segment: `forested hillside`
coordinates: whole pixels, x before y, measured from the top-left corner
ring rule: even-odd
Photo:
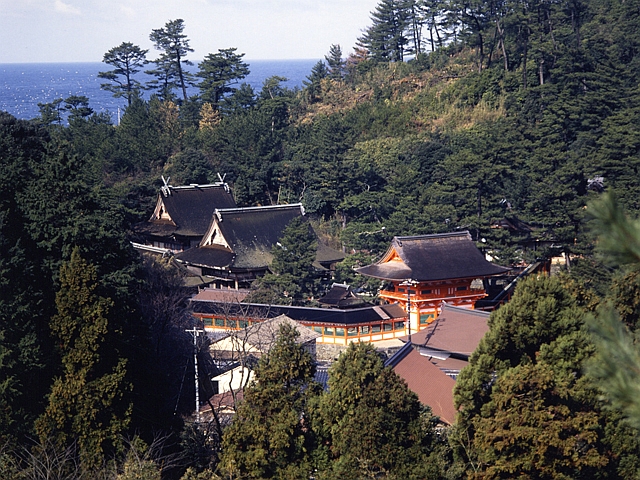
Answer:
[[[433,440],[430,419],[398,385],[396,399],[408,412],[403,425],[413,436],[406,463],[429,462],[429,468],[415,470],[415,478],[491,478],[508,478],[513,471],[529,471],[516,447],[502,458],[495,441],[502,433],[492,414],[509,424],[519,395],[543,391],[531,400],[544,407],[552,402],[564,424],[533,421],[515,443],[528,441],[550,425],[577,433],[570,451],[562,449],[561,434],[545,452],[563,458],[535,478],[575,478],[581,471],[607,478],[633,478],[638,470],[636,437],[619,424],[620,413],[602,407],[598,389],[583,376],[580,360],[594,355],[581,316],[609,299],[634,331],[640,308],[637,272],[606,264],[596,254],[586,205],[608,191],[617,197],[621,207],[636,217],[640,209],[640,3],[636,0],[576,0],[557,2],[380,1],[353,53],[344,56],[339,45],[328,46],[327,58],[314,67],[301,91],[284,88],[280,77],[269,78],[258,93],[242,82],[248,67],[233,47],[205,56],[194,78],[180,67],[191,53],[181,20],[171,21],[150,36],[160,54],[153,62],[154,82],[143,86],[134,77],[145,68],[147,52],[127,42],[105,53],[105,88],[128,100],[120,124],[92,111],[91,99],[75,96],[41,105],[41,116],[25,122],[0,112],[0,470],[15,479],[50,460],[64,467],[66,478],[91,477],[98,469],[125,476],[127,462],[156,471],[153,453],[162,450],[163,476],[180,476],[189,464],[200,472],[205,467],[181,456],[191,445],[183,420],[192,407],[193,385],[182,380],[193,373],[191,338],[183,331],[191,324],[180,279],[161,262],[142,261],[129,244],[133,224],[149,217],[164,175],[174,185],[215,182],[224,177],[241,207],[302,202],[321,238],[349,254],[335,280],[364,284],[349,268],[383,252],[392,236],[467,230],[498,262],[508,265],[559,252],[574,255],[574,268],[559,281],[523,288],[513,307],[550,312],[540,330],[552,326],[560,340],[528,337],[516,348],[509,343],[508,319],[535,321],[515,310],[496,315],[493,335],[476,355],[480,364],[462,378],[459,401],[466,413],[449,449],[446,439]],[[358,456],[345,446],[325,447],[337,437],[331,402],[310,398],[320,413],[314,439],[296,430],[303,441],[320,441],[316,457],[301,456],[299,468],[325,468],[326,478],[344,473]],[[407,466],[391,460],[376,472],[408,478]],[[506,372],[493,397],[485,389],[493,372]],[[213,467],[220,454],[229,470],[234,461],[218,445],[209,452]],[[532,230],[493,228],[504,219],[525,222]],[[187,98],[185,84],[197,84],[201,95]],[[283,474],[279,466],[264,465],[270,478]],[[541,250],[523,249],[524,240],[545,245]],[[307,406],[296,397],[296,420]],[[158,435],[166,440],[161,449],[153,439]],[[344,375],[355,374],[343,363]]]

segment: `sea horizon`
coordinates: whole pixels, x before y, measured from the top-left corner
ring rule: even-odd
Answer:
[[[89,100],[89,105],[96,113],[108,113],[111,117],[112,121],[116,121],[119,110],[126,108],[126,100],[122,98],[114,98],[112,93],[100,88],[100,84],[109,82],[98,77],[98,72],[112,70],[111,66],[101,62],[24,62],[22,63],[0,63],[0,111],[5,111],[20,119],[32,119],[38,117],[40,113],[38,103],[49,103],[58,98],[66,98],[73,95],[86,96]],[[265,79],[275,75],[287,78],[283,85],[291,89],[300,88],[318,59],[287,59],[281,60],[243,59],[249,66],[250,74],[238,83],[248,83],[258,94]],[[198,94],[198,88],[190,87],[187,92],[192,95]],[[140,80],[144,82],[145,74],[139,74]],[[144,98],[149,98],[150,92],[144,92]],[[189,68],[197,69],[197,61],[193,60],[195,65]]]

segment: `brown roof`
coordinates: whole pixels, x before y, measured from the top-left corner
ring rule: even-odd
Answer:
[[[469,356],[477,347],[480,341],[489,329],[488,322],[490,314],[486,312],[455,307],[443,302],[441,311],[436,320],[423,329],[411,336],[412,344],[428,349],[432,349]],[[403,337],[402,341],[408,341],[408,337]]]
[[[358,273],[368,276],[385,280],[398,281],[410,279],[417,281],[432,281],[459,278],[473,278],[484,277],[504,273],[509,269],[488,262],[472,241],[470,234],[466,232],[461,232],[418,236],[394,237],[388,250],[381,260],[374,264],[356,269]]]
[[[396,374],[406,381],[409,389],[418,395],[420,402],[431,407],[432,413],[446,423],[451,425],[455,422],[456,410],[454,406],[453,390],[455,385],[455,380],[447,375],[409,345],[406,345],[407,351],[397,353],[404,356],[392,366]]]
[[[194,300],[201,300],[222,302],[229,303],[239,303],[243,301],[246,296],[250,293],[250,290],[242,289],[237,290],[233,289],[206,288],[199,291],[198,294],[193,297]]]

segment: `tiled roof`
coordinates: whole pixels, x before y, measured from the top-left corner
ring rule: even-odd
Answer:
[[[200,290],[194,299],[224,302],[229,303],[238,303],[243,301],[250,292],[250,290],[242,289],[228,289],[208,288]]]
[[[376,278],[399,281],[409,279],[417,281],[432,281],[459,278],[474,278],[494,275],[504,273],[510,269],[489,263],[475,245],[468,232],[403,237],[394,237],[391,244],[384,257],[377,263],[356,269],[357,273]],[[393,252],[397,253],[397,257],[393,259]]]
[[[348,285],[334,283],[329,291],[322,297],[317,300],[321,304],[341,308],[351,308],[366,305],[366,302],[353,293]]]
[[[451,425],[455,422],[456,410],[454,406],[453,391],[456,382],[436,366],[430,362],[428,358],[421,355],[408,344],[387,362],[399,376],[405,380],[409,389],[418,395],[420,402],[431,407],[432,413],[446,423]]]
[[[292,326],[298,331],[299,335],[296,343],[303,344],[314,340],[321,336],[321,335],[291,319],[285,315],[279,315],[278,317],[272,318],[259,323],[254,324],[242,330],[231,333],[240,338],[249,345],[253,346],[259,351],[263,353],[269,352],[272,347],[276,343],[280,327],[285,324]]]
[[[436,320],[425,328],[412,335],[411,339],[413,344],[430,349],[459,354],[468,357],[477,347],[480,341],[489,329],[488,322],[490,314],[486,312],[456,307],[443,303],[441,311]],[[406,342],[409,337],[403,337]]]

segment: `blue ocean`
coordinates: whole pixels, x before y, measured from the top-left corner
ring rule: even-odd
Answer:
[[[101,89],[100,85],[106,81],[97,77],[98,72],[111,70],[109,66],[103,63],[38,63],[36,64],[0,64],[0,111],[6,111],[18,118],[29,119],[39,116],[38,103],[47,103],[59,98],[66,98],[73,95],[89,97],[89,106],[97,112],[108,112],[115,123],[118,109],[124,109],[127,100],[121,98],[115,99],[110,92]],[[259,92],[265,79],[275,75],[288,78],[283,84],[289,88],[301,87],[304,80],[310,73],[313,66],[318,60],[307,59],[303,60],[247,60],[251,74],[242,81],[251,85],[256,93]],[[138,78],[143,84],[148,77],[141,74]],[[199,91],[193,87],[188,94],[195,95]]]

